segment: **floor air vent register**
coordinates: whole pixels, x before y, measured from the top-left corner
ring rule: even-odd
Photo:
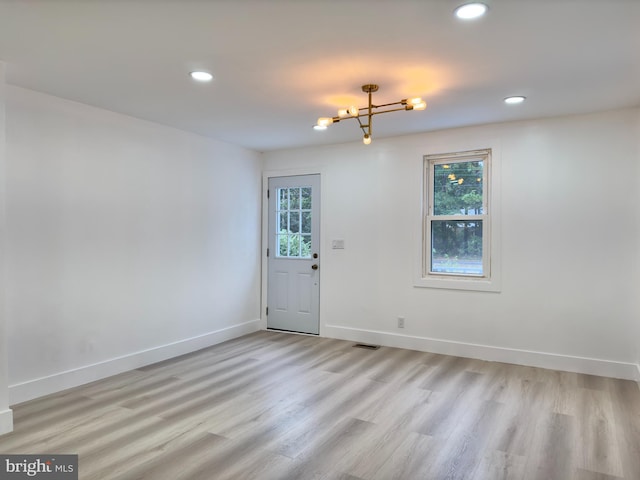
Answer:
[[[353,345],[354,348],[360,348],[370,350],[376,350],[380,348],[380,345],[375,345],[358,343]]]

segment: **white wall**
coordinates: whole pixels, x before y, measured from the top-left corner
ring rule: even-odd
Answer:
[[[321,331],[323,335],[569,370],[631,378],[637,375],[637,340],[634,335],[638,317],[636,271],[639,244],[637,204],[633,201],[639,167],[637,135],[639,120],[638,109],[465,128],[387,139],[377,139],[368,147],[359,141],[349,144],[265,153],[265,170],[275,172],[293,169],[323,172],[322,232]],[[501,252],[502,292],[496,293],[419,288],[412,286],[419,242],[422,155],[429,153],[452,152],[497,145],[501,162]],[[346,250],[330,250],[331,239],[344,238]],[[406,316],[406,329],[396,329],[396,316]],[[331,128],[354,128],[354,140],[359,138],[354,125],[339,125]]]
[[[11,403],[21,401],[222,341],[259,328],[260,276],[260,154],[200,136],[12,86],[7,86],[7,232],[9,375]]]
[[[7,432],[11,431],[13,427],[12,416],[12,412],[9,408],[8,381],[8,353],[7,348],[8,344],[6,336],[5,282],[5,211],[4,207],[5,191],[5,75],[5,64],[0,61],[0,435]]]

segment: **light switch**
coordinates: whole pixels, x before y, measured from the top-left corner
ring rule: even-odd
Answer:
[[[343,239],[339,239],[335,240],[332,240],[332,249],[343,249],[345,248]]]

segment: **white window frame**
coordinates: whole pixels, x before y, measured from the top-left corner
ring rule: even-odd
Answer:
[[[497,183],[495,149],[485,148],[448,153],[429,154],[423,156],[422,169],[422,197],[420,264],[414,285],[421,287],[500,292],[500,281],[499,242],[499,199]],[[483,267],[483,275],[449,273],[445,272],[431,272],[431,220],[462,220],[466,221],[483,220],[483,249],[482,253]],[[483,174],[483,215],[433,215],[433,203],[434,165],[473,161],[481,159],[484,163]]]

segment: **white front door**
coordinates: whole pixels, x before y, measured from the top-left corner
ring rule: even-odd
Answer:
[[[269,178],[269,198],[268,203],[269,213],[267,323],[267,328],[314,334],[319,334],[319,317],[320,255],[319,247],[320,203],[320,175],[306,175]]]

